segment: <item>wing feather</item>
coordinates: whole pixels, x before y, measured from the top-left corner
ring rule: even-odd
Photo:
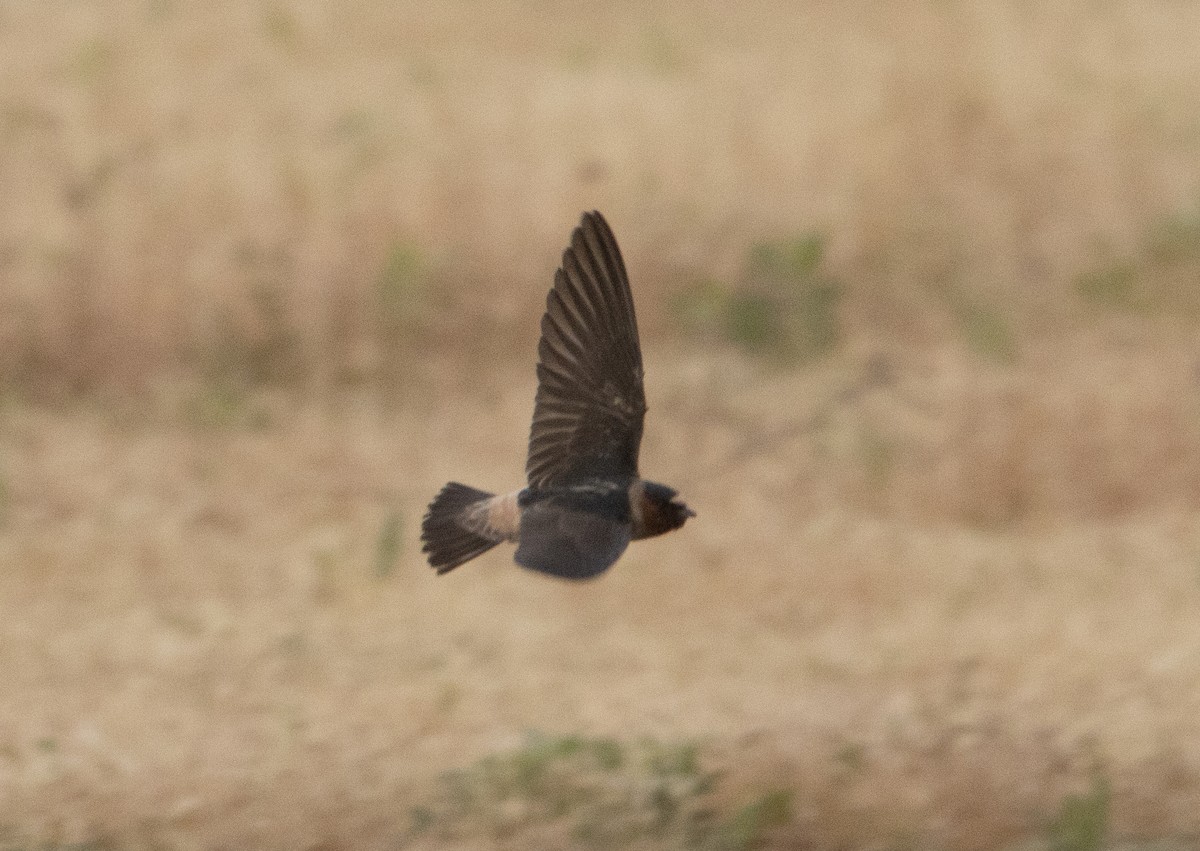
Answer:
[[[548,298],[539,345],[538,386],[527,463],[529,485],[543,487],[583,478],[606,475],[637,476],[638,456],[645,410],[642,363],[634,305],[624,264],[611,230],[599,212],[586,213],[572,235]]]

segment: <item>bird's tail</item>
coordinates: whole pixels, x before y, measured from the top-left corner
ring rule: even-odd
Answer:
[[[423,552],[428,554],[430,565],[441,575],[487,551],[499,543],[499,539],[480,534],[477,523],[469,523],[470,510],[479,503],[491,499],[493,494],[451,481],[435,497],[423,519],[421,539],[424,543]]]

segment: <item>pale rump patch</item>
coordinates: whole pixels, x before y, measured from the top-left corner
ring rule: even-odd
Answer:
[[[628,488],[628,495],[631,514],[632,532],[634,540],[644,536],[644,512],[645,506],[643,480],[635,479]]]
[[[517,540],[520,523],[520,509],[518,503],[518,491],[493,497],[480,505],[474,518],[486,526],[490,536],[505,540],[513,541]]]

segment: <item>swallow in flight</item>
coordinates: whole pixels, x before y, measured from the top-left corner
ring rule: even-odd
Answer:
[[[440,575],[506,541],[516,542],[515,562],[527,568],[567,579],[586,579],[599,575],[617,561],[630,542],[679,529],[695,513],[677,498],[677,490],[639,477],[638,458],[646,409],[642,362],[633,301],[624,264],[611,229],[598,211],[584,214],[562,258],[541,324],[537,370],[538,383],[526,467],[528,487],[499,496],[454,482],[447,484],[432,501],[422,523],[423,552]]]

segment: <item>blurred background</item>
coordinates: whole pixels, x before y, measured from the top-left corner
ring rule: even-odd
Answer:
[[[0,677],[0,848],[1105,848],[1195,848],[1200,821],[1200,5],[1172,2],[631,3],[150,0],[0,3]],[[649,405],[642,472],[678,487],[700,516],[677,534],[637,544],[599,581],[571,586],[517,569],[504,547],[439,579],[424,565],[417,534],[426,503],[448,478],[499,491],[521,485],[540,313],[568,235],[584,209],[603,210],[622,244],[640,317]]]

